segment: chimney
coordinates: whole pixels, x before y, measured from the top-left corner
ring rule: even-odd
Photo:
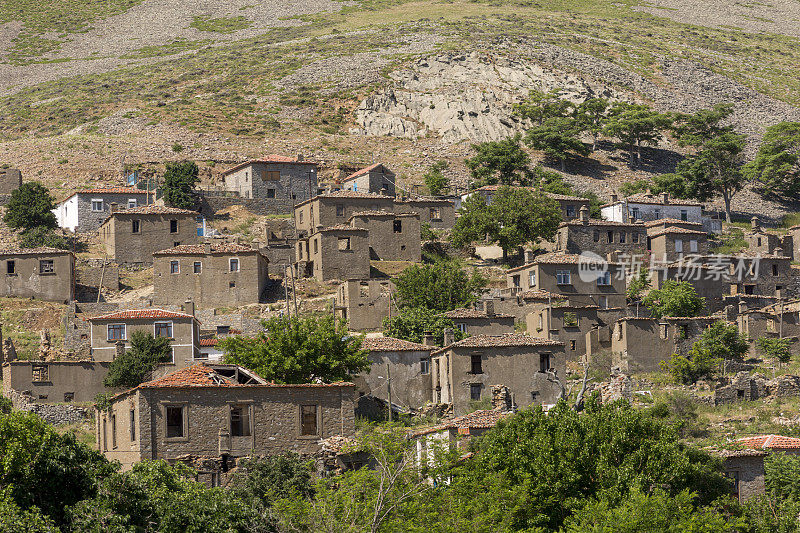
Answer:
[[[527,250],[524,250],[524,261],[526,264],[534,261],[535,255],[534,251],[529,249],[525,249]]]
[[[251,242],[251,249],[256,251],[260,250],[261,246],[261,245],[258,241],[255,241]]]
[[[753,216],[751,219],[751,229],[755,230],[759,228],[759,221],[757,216]]]
[[[484,311],[487,316],[492,317],[495,315],[494,304],[494,300],[490,298],[491,299],[488,299],[484,300]]]
[[[741,314],[745,313],[748,309],[747,303],[745,301],[741,300],[740,299],[738,306],[738,312]]]
[[[588,225],[589,219],[589,211],[588,206],[584,205],[580,208],[579,215],[580,221],[581,221],[583,225]]]
[[[611,196],[611,202],[613,203],[617,202],[619,198],[617,194],[616,193],[612,193]]]
[[[423,344],[426,346],[435,346],[435,344],[434,335],[429,331],[425,331],[423,337]]]
[[[184,313],[191,315],[191,316],[195,316],[195,305],[192,299],[190,298],[184,302],[183,309]]]
[[[661,196],[662,196],[662,203],[665,205],[669,204],[669,195],[667,192],[663,192]]]
[[[119,211],[119,207],[117,203],[115,202],[111,202],[109,208],[111,214],[115,213]]]
[[[118,341],[115,345],[115,353],[114,358],[116,359],[122,356],[125,352],[125,342],[123,341]]]
[[[451,328],[445,328],[443,334],[444,332],[444,339],[443,344],[445,347],[450,345],[453,344],[454,340],[454,330]]]
[[[212,245],[210,241],[204,241],[203,245],[203,249],[205,254],[210,254],[212,251]]]

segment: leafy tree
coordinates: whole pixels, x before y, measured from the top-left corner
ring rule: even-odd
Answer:
[[[721,474],[718,460],[701,451],[680,443],[675,428],[622,402],[600,405],[596,395],[588,399],[584,413],[577,412],[561,401],[546,414],[539,408],[523,411],[504,421],[481,439],[471,465],[459,470],[450,489],[455,500],[470,503],[464,510],[478,521],[489,523],[493,531],[522,531],[559,530],[570,517],[577,520],[592,501],[605,501],[610,509],[627,502],[635,492],[648,492],[660,486],[670,498],[687,491],[700,495],[694,504],[702,506],[727,493],[728,483]]]
[[[98,482],[112,473],[116,468],[104,458],[102,454],[78,442],[73,433],[58,434],[40,418],[32,413],[16,411],[8,414],[0,414],[0,487],[4,493],[0,500],[0,508],[11,502],[24,512],[29,510],[32,517],[37,514],[37,508],[60,526],[66,523],[65,509],[81,500],[92,497],[96,491]]]
[[[669,127],[672,119],[667,115],[658,113],[645,105],[620,102],[611,107],[606,125],[603,131],[607,134],[618,138],[622,144],[628,147],[630,158],[630,166],[641,162],[641,148],[642,144],[657,145],[661,137],[661,132]]]
[[[565,165],[566,159],[574,155],[589,155],[590,149],[579,139],[580,129],[575,120],[568,117],[556,117],[546,119],[542,124],[527,131],[525,137],[525,143],[535,149],[544,151],[546,157],[560,161],[562,171],[565,171]]]
[[[194,186],[199,182],[199,169],[194,161],[183,161],[181,162],[167,162],[162,189],[165,201],[174,207],[188,209],[194,209],[195,205],[195,199],[193,193]]]
[[[628,284],[627,289],[627,298],[632,301],[637,301],[641,299],[643,293],[651,288],[651,283],[648,268],[639,268],[637,273]]]
[[[745,136],[733,133],[726,133],[713,138],[705,143],[697,153],[680,162],[677,169],[677,174],[686,181],[686,194],[701,201],[706,201],[721,195],[725,205],[726,219],[730,224],[731,218],[731,202],[735,194],[743,188],[746,178],[742,170],[743,158],[742,154],[745,146]]]
[[[442,160],[437,162],[430,167],[428,171],[424,174],[423,179],[431,194],[437,196],[446,192],[449,185],[449,181],[443,172],[448,166],[447,162]]]
[[[70,248],[70,243],[62,236],[54,232],[52,229],[41,226],[37,226],[23,232],[20,237],[19,243],[22,248],[34,248],[42,246],[66,250]]]
[[[53,229],[57,227],[57,221],[55,215],[52,211],[55,207],[55,200],[49,192],[40,182],[26,182],[12,192],[10,199],[7,205],[4,220],[9,227],[16,229],[28,230],[39,227]]]
[[[421,237],[421,241],[436,241],[438,238],[438,236],[428,223],[424,223],[420,225]]]
[[[530,158],[520,145],[520,135],[499,141],[492,141],[471,145],[476,154],[472,157],[465,160],[466,165],[474,179],[483,184],[499,184],[512,185],[516,183],[520,185],[527,185],[530,180]]]
[[[701,146],[710,140],[724,134],[734,132],[731,125],[721,125],[733,112],[733,104],[727,103],[715,104],[711,109],[702,109],[692,114],[684,114],[678,113],[673,116],[673,123],[672,130],[681,146]]]
[[[561,219],[560,208],[557,202],[538,191],[531,191],[517,188],[501,187],[497,192],[490,206],[478,199],[465,202],[459,212],[461,214],[452,231],[451,240],[454,245],[462,246],[481,239],[486,235],[503,249],[503,259],[507,260],[509,252],[528,242],[536,242],[553,239]]]
[[[754,533],[768,533],[777,532],[786,533],[800,530],[797,517],[800,516],[800,457],[785,453],[771,453],[765,457],[764,462],[766,492],[764,496],[754,498],[746,502],[744,506],[745,515],[750,523],[750,531]]]
[[[767,128],[755,159],[746,165],[745,173],[748,178],[760,181],[766,191],[774,191],[788,195],[793,195],[800,191],[800,122],[782,122]]]
[[[53,520],[42,514],[40,510],[34,506],[24,510],[15,504],[12,498],[7,495],[5,491],[0,491],[0,532],[7,533],[58,533],[59,529]]]
[[[693,349],[705,351],[710,359],[724,360],[743,361],[749,350],[749,344],[747,336],[739,332],[737,326],[720,320],[715,322],[709,327],[703,331],[698,341],[694,344]]]
[[[291,452],[284,455],[246,458],[240,460],[237,465],[237,469],[230,486],[236,496],[253,507],[261,510],[262,514],[271,507],[272,501],[279,498],[288,498],[296,495],[305,498],[310,498],[314,494],[311,476],[310,464],[302,459],[296,454]]]
[[[130,342],[132,346],[125,353],[113,360],[109,367],[108,373],[103,384],[108,387],[135,387],[147,380],[150,374],[156,367],[160,363],[168,360],[171,352],[171,347],[169,339],[162,337],[155,337],[149,333],[141,331],[135,331],[131,336]]]
[[[476,270],[469,274],[458,261],[439,261],[433,264],[415,264],[404,269],[394,280],[399,306],[406,308],[424,308],[440,312],[452,310],[466,306],[476,301],[488,281]]]
[[[642,179],[624,183],[619,189],[621,194],[626,197],[638,193],[643,193],[649,190],[652,194],[659,194],[666,191],[671,197],[685,199],[692,198],[692,191],[688,190],[684,178],[678,174],[672,173],[662,174],[655,176],[652,181]]]
[[[585,198],[589,200],[589,217],[594,218],[600,219],[602,215],[601,212],[601,208],[604,203],[596,193],[586,190],[588,191],[577,191],[577,196]]]
[[[516,115],[529,120],[535,125],[541,125],[546,119],[565,117],[569,115],[573,107],[572,103],[561,98],[560,90],[554,89],[548,92],[544,92],[539,90],[531,90],[526,100],[515,105],[513,111]]]
[[[685,281],[665,280],[661,288],[651,290],[642,302],[650,311],[653,317],[660,318],[665,316],[680,317],[690,317],[697,316],[705,307],[705,299],[698,296],[693,286]]]
[[[421,307],[402,308],[399,313],[393,316],[384,318],[383,324],[384,328],[384,335],[419,343],[423,342],[425,334],[429,333],[433,335],[434,343],[439,346],[444,346],[444,329],[449,328],[454,330],[454,341],[462,340],[466,335],[456,328],[452,320],[443,316],[441,312]]]
[[[643,193],[650,189],[651,189],[652,185],[650,181],[645,179],[639,179],[637,180],[623,183],[619,188],[620,194],[624,197],[630,196],[634,194]]]
[[[0,397],[0,414],[8,414],[12,412],[13,408],[13,404],[11,400],[5,397]]]
[[[778,360],[780,364],[788,363],[791,359],[791,352],[790,347],[792,343],[791,339],[779,338],[761,337],[755,342],[758,349],[767,356]]]
[[[591,151],[596,151],[598,139],[600,134],[603,130],[607,119],[607,113],[609,106],[609,100],[599,97],[593,98],[588,98],[577,107],[575,111],[575,116],[582,131],[591,134],[593,139]]]
[[[575,193],[571,186],[564,179],[562,175],[557,172],[544,169],[542,166],[538,165],[532,169],[532,174],[533,182],[537,188],[543,192],[568,195]]]
[[[239,336],[229,337],[220,341],[219,346],[224,352],[225,362],[240,365],[252,370],[267,380],[279,383],[310,383],[318,379],[327,382],[350,380],[352,376],[369,368],[368,352],[361,348],[363,336],[349,334],[345,323],[335,323],[331,314],[320,317],[280,317],[262,321],[263,330],[253,339]]]

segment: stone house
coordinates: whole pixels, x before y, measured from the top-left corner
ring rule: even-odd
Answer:
[[[96,418],[96,436],[100,451],[111,460],[118,460],[126,470],[139,461],[163,459],[171,463],[189,456],[219,458],[222,464],[222,469],[209,472],[211,479],[202,480],[213,486],[222,484],[219,475],[235,465],[237,457],[274,455],[292,452],[307,455],[320,451],[320,440],[336,435],[353,436],[355,431],[354,401],[354,385],[350,383],[283,385],[269,383],[252,372],[237,366],[200,363],[145,383],[113,397],[108,410],[99,412]]]
[[[618,222],[641,221],[650,221],[665,218],[669,218],[698,223],[702,223],[702,204],[690,201],[671,198],[668,193],[654,194],[649,192],[634,194],[622,200],[612,197],[612,202],[601,207],[601,216],[606,220]]]
[[[396,193],[396,174],[379,162],[357,171],[342,179],[341,184],[342,189],[357,192],[368,192],[395,197]]]
[[[787,243],[790,237],[791,239],[791,254],[788,250],[784,249],[784,253],[781,255],[790,255],[794,258],[792,259],[800,261],[800,225],[795,225],[788,229]]]
[[[394,284],[389,280],[353,279],[342,282],[339,286],[336,294],[335,311],[337,318],[348,321],[348,328],[352,331],[361,331],[380,330],[383,325],[383,320],[390,315],[390,304],[393,311],[397,312],[396,304],[392,300],[391,295],[394,290]]]
[[[500,335],[475,335],[454,343],[450,342],[453,338],[445,339],[445,347],[431,353],[431,364],[434,403],[452,403],[455,415],[466,414],[470,409],[470,402],[479,402],[488,398],[492,384],[502,384],[510,389],[514,404],[522,408],[532,405],[555,403],[562,389],[555,377],[564,378],[566,366],[563,343],[516,333]]]
[[[760,225],[758,218],[754,216],[751,220],[751,230],[744,233],[744,239],[747,243],[749,252],[765,255],[784,255],[791,256],[793,253],[793,236],[790,234],[783,237],[773,233],[764,230]]]
[[[29,298],[67,303],[75,299],[75,257],[71,252],[47,247],[0,250],[0,273],[4,282],[0,287],[0,296],[6,297]]]
[[[603,327],[607,328],[624,315],[625,310],[621,308],[600,309],[595,305],[575,306],[557,302],[540,301],[529,306],[530,311],[526,318],[526,333],[535,337],[563,342],[566,361],[586,362],[587,346],[587,335],[592,331]]]
[[[602,308],[626,307],[626,287],[624,265],[616,262],[608,262],[576,254],[550,253],[535,257],[534,262],[511,269],[506,272],[508,292],[516,294],[528,291],[540,291],[568,299],[570,305],[596,305]]]
[[[731,492],[742,503],[755,497],[763,496],[765,492],[765,478],[764,459],[767,455],[766,451],[744,448],[746,449],[712,449],[708,451],[722,459],[724,475],[731,480]]]
[[[349,222],[352,227],[368,230],[369,254],[371,260],[390,261],[402,261],[421,262],[421,239],[420,218],[417,213],[407,213],[397,214],[385,211],[359,211],[352,215]]]
[[[515,318],[513,315],[495,312],[494,301],[490,299],[481,300],[479,307],[475,308],[463,308],[453,310],[443,313],[443,316],[452,320],[455,326],[455,328],[468,335],[498,335],[506,333],[513,333],[515,329]]]
[[[112,206],[129,209],[144,206],[150,203],[151,193],[134,187],[115,187],[109,188],[80,189],[65,199],[57,203],[53,212],[56,216],[57,222],[59,227],[78,233],[93,232],[98,230],[110,214]]]
[[[81,403],[94,402],[97,395],[109,391],[102,383],[108,372],[110,362],[87,361],[49,361],[15,360],[2,365],[3,396],[11,397],[11,391],[28,392],[37,403]]]
[[[359,393],[367,394],[388,401],[388,388],[391,383],[392,404],[408,408],[420,408],[431,401],[432,393],[430,366],[431,352],[437,348],[428,339],[429,344],[421,344],[389,337],[365,337],[361,348],[369,351],[369,358],[371,365],[369,372],[359,375],[355,380]]]
[[[153,253],[154,305],[180,304],[190,297],[197,307],[209,308],[242,306],[259,302],[267,287],[268,281],[268,260],[257,247],[228,243],[213,244],[209,243],[181,245]]]
[[[131,337],[135,331],[143,331],[157,337],[167,337],[170,341],[172,352],[169,360],[164,362],[164,369],[183,368],[199,358],[199,323],[193,314],[173,312],[155,308],[128,310],[87,318],[90,325],[90,351],[93,361],[112,361],[119,351],[124,351],[129,345]]]
[[[246,161],[224,171],[221,175],[225,191],[237,193],[241,198],[256,198],[269,200],[290,205],[309,199],[317,193],[318,183],[316,162],[304,160],[302,156],[295,158],[277,155],[270,155],[261,159]]]
[[[585,206],[588,211],[590,203],[589,199],[582,197],[558,194],[545,192],[546,196],[558,202],[563,220],[568,221],[578,218],[581,209]],[[483,197],[487,205],[491,204],[494,196],[502,185],[486,185],[462,195],[456,208],[460,208],[464,201],[471,195],[476,194]],[[538,190],[534,187],[513,187],[516,188],[522,188],[533,191]]]
[[[733,445],[752,450],[759,450],[771,452],[780,452],[793,455],[800,455],[800,438],[771,434],[773,435],[761,435],[741,438],[733,441]]]
[[[647,243],[652,257],[659,261],[675,261],[686,255],[697,254],[708,254],[708,241],[706,232],[680,227],[672,226],[664,228],[648,228]]]
[[[772,338],[783,338],[791,341],[791,349],[794,354],[797,350],[800,339],[800,302],[781,302],[756,309],[747,309],[745,304],[740,303],[739,311],[736,317],[736,321],[739,331],[755,341],[763,337]],[[752,351],[755,355],[755,345]]]
[[[698,231],[702,231],[703,227],[702,223],[670,218],[662,218],[660,219],[652,220],[644,222],[645,227],[648,233],[654,233],[665,229],[674,227]]]
[[[612,253],[625,254],[629,256],[645,256],[647,248],[647,235],[645,225],[639,222],[635,223],[620,222],[605,220],[589,219],[588,208],[581,208],[578,219],[561,223],[556,233],[555,251],[571,254],[579,254],[585,252],[592,252],[605,257]]]
[[[22,179],[21,170],[14,168],[0,168],[0,196],[10,195],[18,188],[22,185]]]
[[[196,218],[198,213],[189,210],[153,205],[142,207],[113,211],[101,226],[99,231],[101,241],[110,257],[119,264],[152,264],[154,252],[183,245],[196,244],[198,239]]]
[[[394,208],[394,213],[418,213],[420,218],[420,225],[428,224],[432,229],[451,230],[455,224],[455,208],[453,200],[429,197],[417,197],[395,201]]]
[[[340,225],[346,225],[355,212],[366,211],[394,211],[394,198],[390,196],[373,194],[367,192],[335,191],[318,195],[295,206],[294,213],[294,220],[296,229],[300,236],[311,234],[323,228]]]
[[[320,281],[325,281],[333,279],[345,280],[350,279],[368,279],[370,275],[369,234],[368,230],[345,225],[339,225],[331,227],[324,228],[305,238],[298,239],[296,245],[295,276],[300,277],[313,277]]]
[[[469,444],[472,439],[479,437],[495,427],[500,420],[512,416],[514,412],[495,408],[491,410],[480,410],[446,421],[438,425],[411,432],[408,437],[415,442],[417,464],[431,464],[437,452],[437,447],[441,447],[441,451],[452,450],[460,450],[466,453],[469,449]]]

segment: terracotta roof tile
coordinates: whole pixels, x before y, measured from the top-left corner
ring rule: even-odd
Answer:
[[[430,346],[409,341],[390,337],[366,337],[363,341],[362,348],[371,351],[431,351],[438,348],[435,346]]]
[[[149,192],[145,190],[132,187],[111,187],[107,188],[91,188],[76,190],[74,194],[149,194]]]
[[[211,254],[235,254],[252,252],[257,253],[260,251],[251,247],[234,243],[212,243],[211,250]],[[206,254],[204,244],[194,244],[192,245],[182,245],[154,252],[154,255],[180,255],[185,254],[189,255]]]
[[[689,225],[698,227],[702,227],[701,223],[686,221],[678,219],[670,218],[663,218],[645,222],[644,224],[646,227],[650,227],[667,224],[678,224]]]
[[[587,225],[588,227],[597,226],[615,226],[623,227],[640,228],[644,229],[644,225],[640,222],[634,223],[628,223],[597,219],[589,219]],[[559,223],[559,227],[570,226],[584,226],[583,222],[577,218],[572,220]]]
[[[443,316],[453,319],[454,318],[513,318],[513,315],[501,313],[496,313],[492,315],[487,315],[484,309],[466,308],[460,308],[443,313]]]
[[[88,318],[88,320],[122,320],[145,319],[191,318],[195,318],[193,315],[162,310],[163,309],[139,309],[137,310],[126,310]]]
[[[426,428],[410,433],[411,438],[446,430],[457,429],[460,434],[469,434],[469,430],[478,429],[490,429],[496,426],[501,419],[511,416],[513,413],[509,411],[495,410],[479,410],[472,413],[446,421],[439,425]]]
[[[508,333],[500,335],[476,335],[468,337],[436,351],[432,354],[440,353],[450,348],[492,348],[538,346],[563,346],[563,342],[533,337],[528,335],[517,333]]]
[[[198,340],[198,345],[202,347],[212,347],[217,345],[219,339],[215,338],[202,338]]]
[[[670,226],[656,231],[647,235],[650,237],[655,237],[665,235],[679,234],[698,235],[706,235],[706,233],[702,231],[694,230],[680,227]]]
[[[565,298],[564,296],[557,294],[541,289],[531,289],[521,293],[520,296],[523,299],[527,299],[531,300],[542,299],[546,300],[552,298]]]
[[[750,449],[763,450],[777,449],[775,450],[788,449],[800,449],[800,438],[790,437],[771,434],[773,435],[762,435],[738,439],[733,443]]]
[[[669,197],[667,203],[664,203],[660,195],[656,195],[643,193],[638,193],[629,196],[623,200],[629,203],[637,203],[655,205],[667,205],[702,206],[702,203]]]

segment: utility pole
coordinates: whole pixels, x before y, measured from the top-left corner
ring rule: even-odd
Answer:
[[[284,284],[285,294],[286,308],[286,312],[290,317],[290,312],[288,292],[288,283],[289,279],[286,273],[287,268],[292,268],[288,265],[284,265]]]
[[[388,395],[387,393],[388,401],[388,421],[391,422],[392,420],[392,404],[391,385],[390,366],[387,362],[387,385]]]
[[[783,300],[782,296],[779,300],[780,304],[780,308],[779,327],[779,339],[782,339],[782,335],[783,315]]]
[[[292,285],[292,292],[294,303],[294,309],[295,315],[297,318],[298,314],[298,307],[296,294],[296,290],[295,279],[293,274],[293,270],[294,269],[290,268],[290,274]]]

